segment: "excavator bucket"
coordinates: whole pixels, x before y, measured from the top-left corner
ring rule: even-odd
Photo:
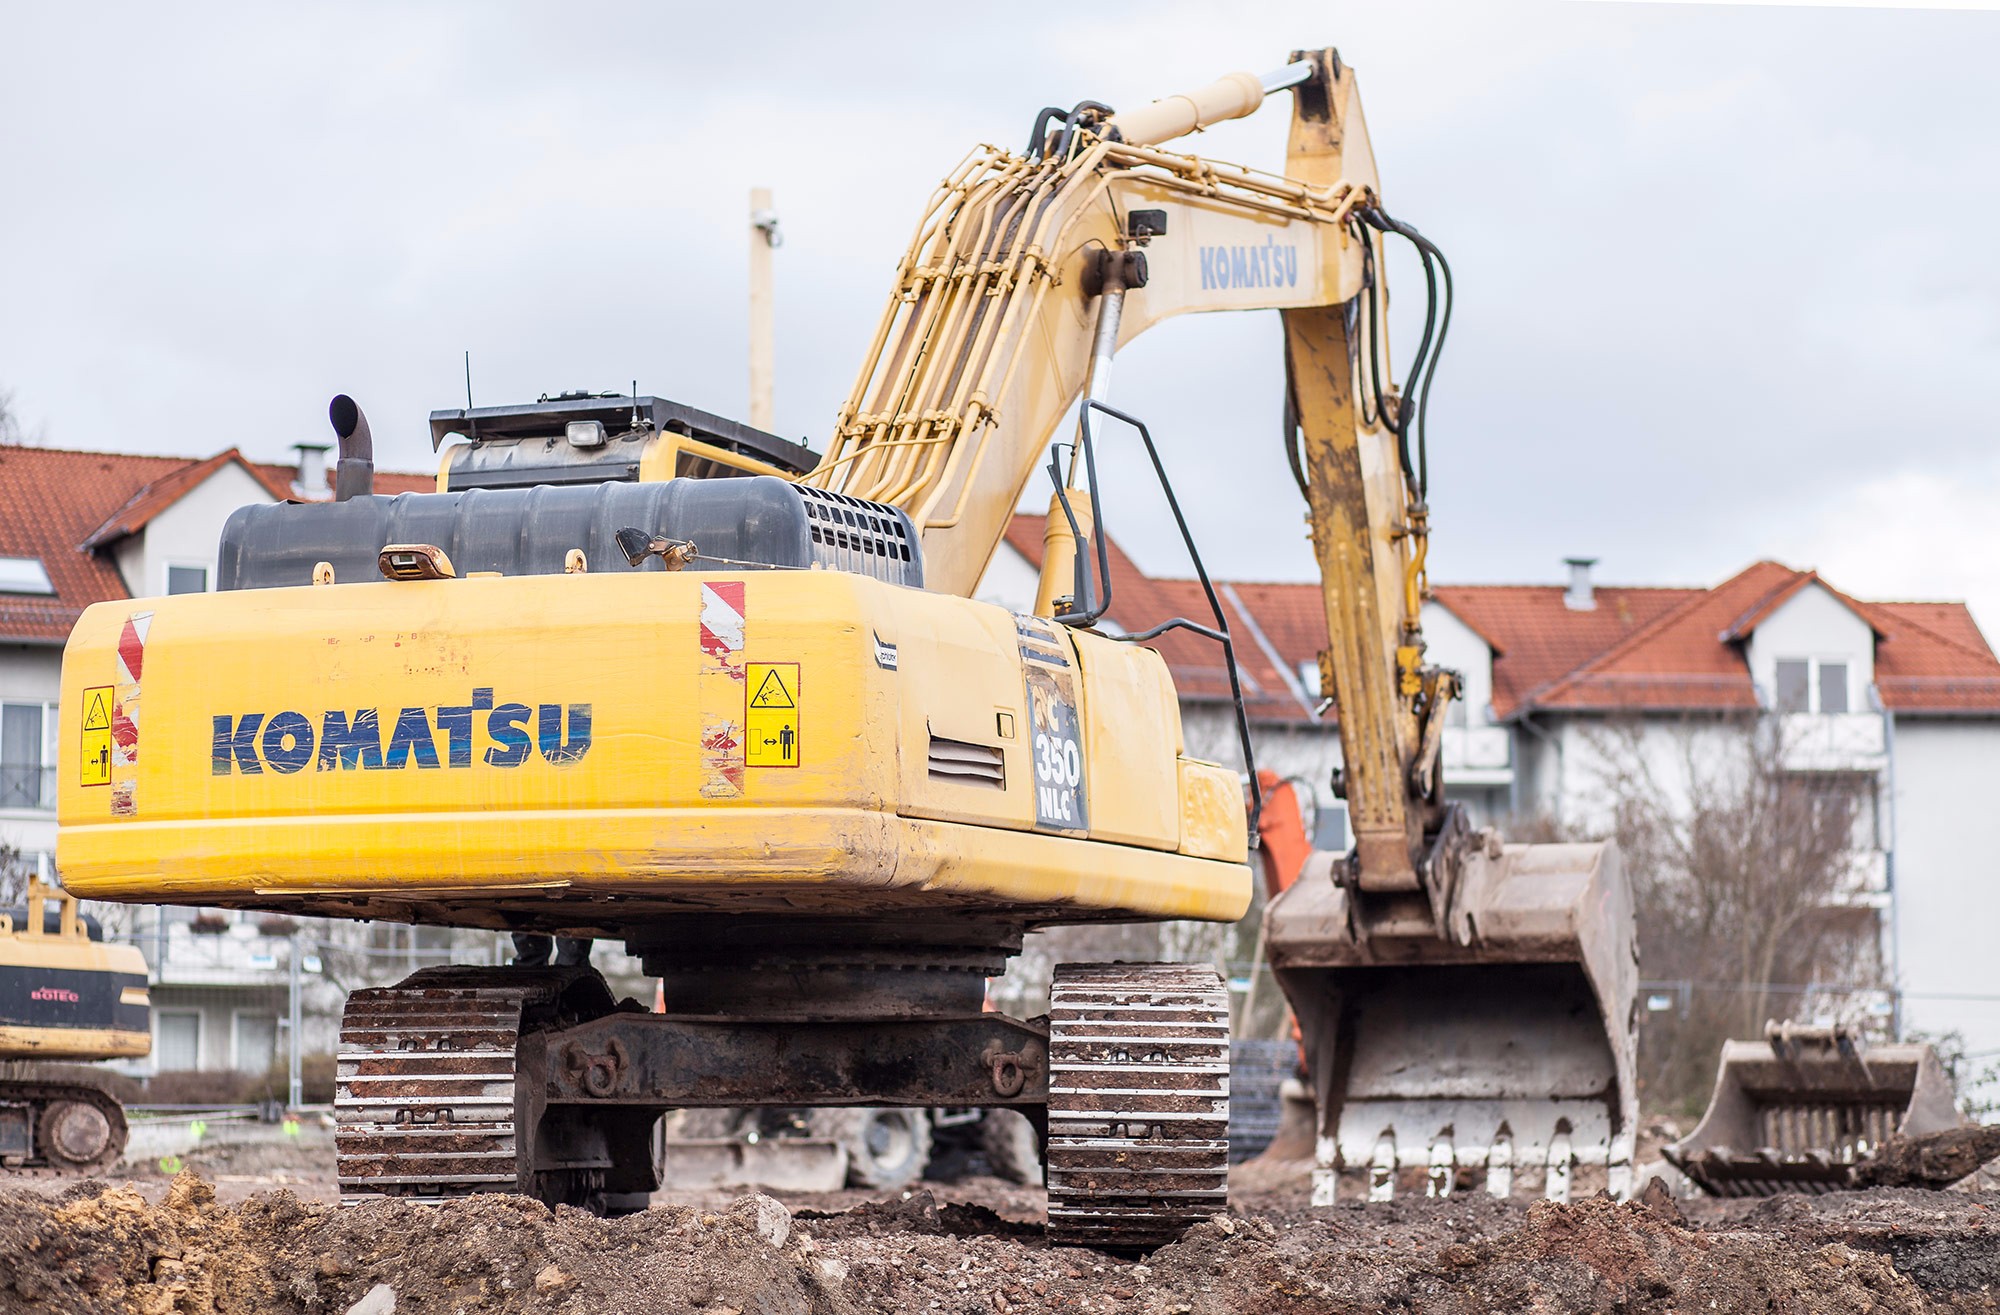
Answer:
[[[1572,1192],[1630,1192],[1636,1123],[1636,938],[1628,889],[1614,844],[1506,845],[1487,832],[1464,855],[1440,933],[1429,906],[1418,899],[1403,922],[1378,920],[1361,933],[1348,888],[1335,879],[1345,860],[1321,852],[1266,912],[1266,954],[1301,1026],[1318,1121],[1313,1202],[1472,1190],[1567,1199]]]
[[[1766,1196],[1782,1192],[1821,1194],[1853,1187],[1855,1169],[1891,1136],[1914,1137],[1955,1127],[1965,1122],[1956,1107],[1951,1082],[1930,1044],[1896,1044],[1870,1048],[1858,1031],[1842,1026],[1806,1026],[1772,1023],[1763,1041],[1725,1041],[1711,1103],[1691,1135],[1663,1149],[1665,1157],[1705,1191],[1723,1197]]]

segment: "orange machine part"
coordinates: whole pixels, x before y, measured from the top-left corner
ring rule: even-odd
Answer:
[[[1260,770],[1258,777],[1264,805],[1259,818],[1260,856],[1267,897],[1275,896],[1293,884],[1312,848],[1305,829],[1297,794],[1291,782],[1280,780],[1273,771]]]

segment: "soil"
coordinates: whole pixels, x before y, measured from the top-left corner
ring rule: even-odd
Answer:
[[[1230,1211],[1146,1257],[1050,1247],[1042,1236],[1040,1192],[978,1177],[888,1197],[853,1192],[777,1199],[720,1192],[661,1197],[649,1211],[613,1221],[511,1197],[478,1197],[433,1207],[379,1202],[344,1210],[279,1187],[224,1201],[192,1167],[170,1181],[42,1183],[0,1190],[0,1311],[163,1315],[534,1312],[592,1315],[844,1315],[887,1310],[944,1315],[1368,1311],[1477,1312],[1891,1312],[2000,1310],[2000,1194],[1899,1189],[1742,1202],[1676,1202],[1657,1191],[1636,1202],[1514,1203],[1473,1196],[1306,1209],[1303,1176],[1265,1163],[1240,1172]]]

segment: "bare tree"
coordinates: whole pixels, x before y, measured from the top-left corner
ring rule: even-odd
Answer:
[[[1672,1010],[1649,1017],[1641,1045],[1642,1085],[1648,1106],[1663,1110],[1699,1110],[1708,1093],[1721,1040],[1761,1035],[1765,1021],[1842,1007],[1884,986],[1876,913],[1853,895],[1862,852],[1855,835],[1871,799],[1872,779],[1864,774],[1789,770],[1779,720],[1768,718],[1604,727],[1593,743],[1601,764],[1605,816],[1632,880],[1644,977],[1684,984]]]
[[[13,389],[0,389],[0,445],[28,445],[39,441],[39,434],[30,434],[21,422],[18,409],[15,403]]]
[[[24,903],[26,899],[28,882],[36,873],[36,867],[17,846],[10,842],[0,841],[0,910],[10,909]]]

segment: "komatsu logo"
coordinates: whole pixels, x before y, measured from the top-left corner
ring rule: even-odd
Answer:
[[[317,719],[298,711],[213,716],[212,772],[215,776],[260,774],[266,769],[289,775],[313,765],[320,771],[463,768],[473,767],[476,755],[487,767],[518,768],[535,753],[552,766],[565,766],[580,761],[591,747],[592,704],[496,703],[492,688],[475,688],[467,704],[402,708],[392,714],[376,708],[327,710]]]
[[[1204,290],[1246,288],[1283,288],[1296,286],[1298,279],[1298,255],[1296,246],[1290,244],[1280,245],[1271,237],[1263,245],[1203,246],[1199,248],[1201,286]]]

